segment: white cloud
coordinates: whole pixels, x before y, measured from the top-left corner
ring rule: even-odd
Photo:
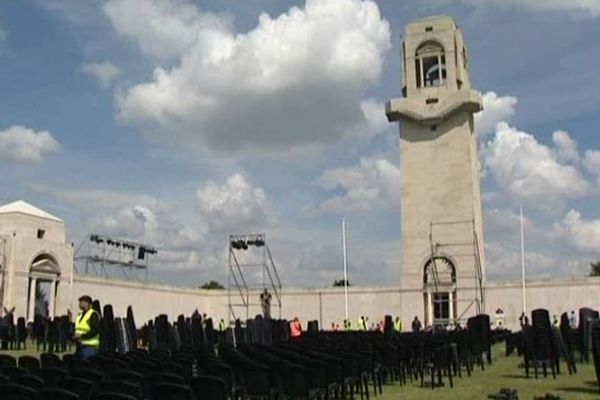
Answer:
[[[582,176],[579,170],[571,165],[561,163],[556,151],[537,141],[534,136],[511,127],[506,123],[502,122],[497,125],[494,138],[485,145],[483,152],[485,165],[492,173],[500,189],[506,192],[514,199],[538,208],[548,209],[564,205],[565,199],[579,198],[586,195],[589,190],[589,184]]]
[[[591,252],[596,252],[600,251],[600,219],[588,220],[590,221],[584,220],[579,212],[572,209],[566,213],[566,215],[562,221],[554,225],[554,229],[557,234],[578,249],[582,251]]]
[[[364,122],[351,129],[352,134],[349,136],[360,138],[369,139],[387,130],[395,128],[395,124],[390,124],[385,115],[385,104],[372,98],[368,98],[360,102],[360,107],[364,117]]]
[[[587,150],[584,154],[583,164],[586,169],[593,175],[597,176],[600,181],[600,151],[594,150]]]
[[[252,186],[241,174],[236,174],[229,177],[225,183],[220,186],[214,182],[210,181],[202,188],[196,192],[200,203],[200,211],[208,224],[211,232],[228,233],[241,233],[240,230],[251,229],[251,230],[262,229],[266,226],[270,217],[268,211],[268,206],[266,196],[262,188]]]
[[[79,224],[69,229],[70,239],[79,242],[90,232],[103,234],[144,243],[157,247],[159,251],[156,259],[152,264],[152,269],[158,273],[178,271],[194,271],[198,273],[204,273],[205,262],[212,256],[211,245],[206,235],[206,230],[194,215],[187,215],[184,209],[149,195],[115,191],[105,189],[83,188],[68,189],[37,185],[31,188],[36,192],[52,197],[69,208],[74,213]]]
[[[400,168],[384,158],[371,157],[373,158],[362,158],[357,166],[338,168],[325,171],[317,180],[316,184],[323,189],[331,191],[336,190],[342,190],[343,194],[334,196],[321,203],[318,208],[323,211],[340,213],[354,211],[362,211],[393,208],[398,206],[400,193]]]
[[[82,65],[82,71],[87,73],[96,78],[100,87],[103,88],[108,88],[119,75],[121,70],[113,64],[109,62],[102,62],[100,63],[90,63]]]
[[[35,131],[26,127],[16,125],[0,132],[0,162],[28,164],[39,164],[44,161],[44,157],[59,150],[60,146],[48,131]]]
[[[125,238],[130,238],[142,241],[146,243],[154,243],[157,233],[157,215],[149,208],[144,206],[136,205],[122,210],[114,214],[103,216],[98,218],[95,225],[96,229],[102,232],[107,232],[113,235]]]
[[[84,187],[72,188],[66,189],[43,185],[33,185],[32,188],[35,192],[50,195],[61,202],[75,206],[76,208],[101,210],[112,209],[123,209],[135,205],[146,207],[161,212],[166,212],[171,211],[167,204],[153,196],[105,189],[97,189],[89,187]]]
[[[494,129],[499,122],[505,121],[509,121],[515,113],[515,108],[517,104],[517,98],[512,96],[498,96],[494,91],[488,91],[482,96],[483,104],[483,110],[475,114],[475,121],[476,129],[480,137],[483,138],[494,132]]]
[[[203,46],[202,50],[217,49],[211,45],[210,41],[212,34],[216,40],[219,36],[226,35],[231,28],[229,22],[225,17],[206,12],[202,12],[194,5],[187,1],[181,0],[111,0],[104,4],[103,9],[118,34],[134,42],[139,47],[143,54],[162,60],[177,59],[187,53],[194,46]]]
[[[159,138],[184,145],[223,150],[235,150],[250,148],[266,152],[321,143],[331,143],[359,124],[374,121],[372,102],[361,103],[367,86],[379,79],[385,52],[390,48],[390,26],[380,15],[377,5],[369,0],[308,0],[303,8],[293,7],[276,18],[261,13],[257,27],[245,33],[234,33],[229,23],[220,17],[200,11],[196,6],[182,1],[172,2],[129,0],[112,0],[105,5],[105,12],[116,30],[139,45],[143,52],[152,56],[178,59],[174,67],[156,67],[152,81],[133,86],[116,97],[120,122],[141,126],[146,130],[164,132]]]
[[[580,161],[580,156],[577,148],[577,144],[570,136],[567,131],[558,130],[553,133],[552,139],[557,149],[558,159],[560,162],[569,163],[576,163]]]

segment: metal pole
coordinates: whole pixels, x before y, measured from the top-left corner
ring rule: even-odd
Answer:
[[[522,277],[522,297],[523,311],[526,315],[527,312],[526,293],[526,284],[525,261],[525,247],[524,236],[523,213],[523,209],[521,206],[520,211],[520,227],[521,249],[521,255]]]
[[[343,259],[344,281],[344,288],[345,314],[345,318],[347,321],[349,317],[348,304],[348,282],[347,259],[347,249],[346,226],[346,221],[344,216],[342,219],[342,233],[343,255]]]

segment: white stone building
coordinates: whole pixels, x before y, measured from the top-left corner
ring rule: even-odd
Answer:
[[[50,315],[65,314],[71,303],[73,270],[73,246],[65,242],[65,226],[62,220],[23,201],[18,201],[0,207],[0,301],[4,312],[14,309],[15,315],[25,317],[32,322],[35,314],[36,296],[36,287],[44,284],[48,285],[47,311]]]

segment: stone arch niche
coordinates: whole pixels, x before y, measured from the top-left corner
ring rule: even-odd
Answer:
[[[446,325],[454,321],[456,317],[456,265],[452,258],[448,256],[434,256],[427,260],[423,268],[423,286],[424,306],[425,322],[427,326],[440,325]]]
[[[425,87],[431,87],[443,85],[447,78],[446,63],[445,53],[442,45],[436,41],[429,40],[419,46],[416,52],[415,57],[416,83],[418,88]]]
[[[36,314],[36,304],[39,285],[45,283],[49,284],[48,299],[48,307],[47,311],[48,317],[52,318],[55,316],[57,292],[60,279],[61,271],[60,266],[56,258],[51,254],[43,252],[35,256],[30,263],[29,268],[29,289],[27,313],[27,317],[28,321],[32,322]]]

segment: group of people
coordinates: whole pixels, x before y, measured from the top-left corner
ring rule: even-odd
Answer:
[[[348,319],[344,319],[341,327],[337,322],[332,322],[330,330],[335,332],[340,331],[350,331],[354,330],[359,331],[378,331],[383,332],[385,328],[385,321],[383,320],[377,323],[373,322],[369,323],[369,318],[364,316],[360,316],[357,321],[355,329],[352,324],[352,322]],[[398,316],[393,320],[392,330],[400,332],[402,330],[402,322]]]

